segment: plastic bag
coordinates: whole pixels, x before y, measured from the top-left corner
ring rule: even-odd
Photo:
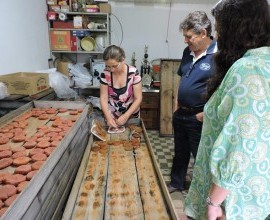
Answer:
[[[51,87],[53,88],[58,98],[64,98],[66,99],[77,98],[77,94],[74,90],[69,87],[70,85],[70,81],[67,77],[62,74],[58,72],[54,72],[49,74],[49,79]]]
[[[70,72],[73,76],[73,80],[75,81],[75,85],[80,88],[85,89],[83,88],[88,88],[93,85],[93,81],[92,83],[93,78],[88,71],[87,68],[84,67],[82,63],[78,63],[74,65],[70,65]]]
[[[3,99],[9,96],[9,93],[8,93],[6,85],[2,82],[0,82],[0,99]]]

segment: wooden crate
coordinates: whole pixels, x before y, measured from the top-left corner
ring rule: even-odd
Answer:
[[[144,123],[139,119],[128,122],[141,126],[142,130],[141,141],[141,147],[132,151],[128,150],[121,150],[119,146],[115,146],[113,141],[120,141],[127,140],[130,135],[130,131],[127,127],[124,133],[110,135],[109,147],[100,153],[95,151],[95,140],[91,134],[77,175],[63,215],[61,220],[74,219],[87,219],[91,220],[102,219],[159,219],[161,218],[149,218],[149,214],[153,217],[153,213],[145,211],[147,206],[152,206],[155,214],[162,211],[163,219],[177,219],[175,211],[163,177],[161,173],[145,129]],[[125,204],[124,211],[125,216],[119,214],[120,207],[115,207],[116,216],[107,214],[112,212],[112,207],[118,204]],[[99,166],[92,166],[90,161],[94,162],[93,155],[97,155],[100,160]],[[113,199],[118,194],[122,200],[114,203]],[[128,187],[128,191],[124,192],[120,186]],[[114,182],[119,185],[110,188],[110,185]],[[141,191],[141,186],[145,186],[145,191]],[[146,174],[148,167],[152,172]],[[162,208],[155,204],[163,204]],[[87,210],[81,208],[84,204]],[[89,167],[94,171],[90,172]],[[145,163],[145,161],[150,161],[150,163]],[[90,190],[85,193],[85,189]],[[127,170],[131,170],[130,174]],[[149,182],[146,181],[149,177]],[[96,200],[101,197],[101,200]],[[133,195],[131,199],[130,195]],[[133,212],[133,216],[130,212]]]
[[[62,214],[63,210],[75,177],[89,137],[89,128],[88,115],[92,110],[92,106],[89,106],[82,102],[49,101],[33,101],[8,114],[0,119],[0,124],[2,125],[8,123],[21,114],[26,112],[33,108],[61,108],[76,109],[81,108],[83,109],[82,113],[54,151],[28,184],[24,190],[20,193],[16,199],[1,218],[6,220],[15,219],[23,219],[27,220],[32,219],[59,219]]]
[[[172,136],[173,134],[173,128],[172,121],[173,113],[175,106],[175,99],[178,99],[175,96],[178,88],[177,88],[180,78],[180,77],[177,73],[181,60],[173,59],[162,59],[161,62],[161,71],[160,75],[161,79],[160,80],[161,84],[160,89],[160,136]]]

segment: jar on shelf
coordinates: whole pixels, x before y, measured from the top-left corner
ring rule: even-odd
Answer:
[[[77,12],[78,10],[78,4],[77,0],[72,0],[72,10],[73,12]]]

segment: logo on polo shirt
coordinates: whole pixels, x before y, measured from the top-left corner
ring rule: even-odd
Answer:
[[[211,68],[210,64],[206,63],[201,63],[203,64],[200,64],[199,68],[204,71],[206,71],[210,69]]]

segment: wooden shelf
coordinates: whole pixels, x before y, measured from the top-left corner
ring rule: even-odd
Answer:
[[[104,51],[58,51],[54,50],[50,52],[55,53],[67,53],[82,54],[101,54],[102,56],[103,52]]]

